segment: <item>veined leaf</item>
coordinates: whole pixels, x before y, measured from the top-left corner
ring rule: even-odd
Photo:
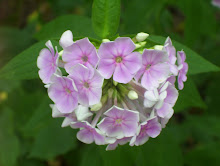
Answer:
[[[104,38],[112,36],[116,34],[119,25],[120,17],[120,0],[94,0],[93,4],[92,13],[92,21],[94,30],[96,34],[102,38]]]
[[[71,30],[73,34],[73,37],[88,37],[97,38],[97,37],[94,32],[93,32],[91,19],[83,16],[71,15],[66,15],[57,18],[53,20],[47,24],[45,24],[42,28],[35,36],[36,39],[41,40],[45,40],[58,39],[61,37],[62,33],[66,31],[67,30]]]

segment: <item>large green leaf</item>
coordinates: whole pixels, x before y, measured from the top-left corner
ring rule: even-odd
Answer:
[[[156,139],[151,139],[145,144],[140,147],[140,154],[138,159],[137,157],[137,165],[139,166],[143,166],[147,165],[152,166],[160,166],[164,165],[175,166],[182,166],[183,164],[183,158],[181,150],[174,135],[166,128],[162,132]]]
[[[42,27],[42,29],[34,36],[39,40],[59,39],[64,31],[69,30],[71,30],[73,34],[74,37],[88,37],[97,38],[93,31],[91,19],[88,18],[83,16],[71,15],[67,15],[59,17],[58,17]]]
[[[52,159],[58,155],[65,154],[76,146],[76,136],[74,131],[70,128],[61,128],[62,120],[60,119],[54,119],[51,123],[40,131],[38,133],[35,138],[35,139],[31,152],[30,157],[38,158],[43,159]]]
[[[31,79],[38,78],[38,77],[37,58],[39,54],[40,50],[46,47],[45,44],[46,41],[42,41],[37,43],[32,46],[15,57],[0,70],[0,78],[5,79],[21,80],[24,79]],[[53,44],[58,44],[57,42],[53,42]]]
[[[19,143],[19,141],[16,135],[15,134],[13,127],[13,122],[12,111],[9,109],[5,109],[0,111],[0,146],[1,144],[0,151],[0,165],[3,166],[14,166],[18,157],[20,148]]]
[[[186,54],[186,62],[187,62],[189,66],[189,70],[188,74],[196,74],[200,73],[216,71],[220,71],[220,68],[206,60],[202,57],[197,54],[197,53],[193,51],[189,48],[183,45],[178,42],[173,40],[173,44],[176,48],[176,49],[180,51],[180,50],[184,50]],[[157,43],[163,45],[166,39],[165,37],[151,35],[146,39],[149,41]]]
[[[175,2],[179,7],[185,16],[184,25],[185,23],[184,34],[185,42],[186,42],[188,46],[193,46],[205,37],[215,36],[216,34],[216,23],[217,21],[215,17],[215,13],[211,4],[210,1],[204,0],[186,0],[182,1],[175,1]],[[207,22],[208,19],[208,24]]]
[[[92,13],[92,17],[93,27],[96,34],[102,38],[104,38],[115,35],[115,34],[117,31],[119,25],[120,17],[120,0],[94,0],[93,4]]]
[[[208,166],[206,165],[215,166],[219,166],[220,164],[219,151],[220,147],[220,143],[218,142],[211,142],[205,145],[200,145],[185,155],[185,164],[187,164],[187,166]]]
[[[0,59],[1,59],[0,63],[0,67],[3,67],[4,63],[5,64],[15,56],[22,51],[31,45],[32,41],[31,35],[26,31],[22,31],[18,29],[9,27],[0,27],[0,41],[1,45],[0,52]]]
[[[80,164],[78,165],[83,166],[100,166],[102,165],[102,161],[99,151],[99,147],[97,145],[93,144],[91,145],[85,145],[82,149],[81,147],[80,155],[81,159],[80,157]]]
[[[184,84],[184,89],[180,91],[179,92],[179,96],[176,104],[175,105],[174,110],[177,112],[182,111],[190,107],[196,107],[205,109],[206,108],[206,104],[203,101],[200,95],[198,90],[195,85],[193,81],[189,76],[188,79]]]

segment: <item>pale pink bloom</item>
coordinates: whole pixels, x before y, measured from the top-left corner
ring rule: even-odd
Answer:
[[[116,149],[118,145],[123,145],[127,143],[131,140],[131,137],[125,137],[121,139],[117,139],[113,144],[109,144],[106,149],[107,151],[114,150]]]
[[[50,106],[52,109],[52,117],[55,118],[61,117],[65,117],[61,126],[62,127],[66,127],[70,125],[72,121],[73,122],[77,122],[77,118],[75,114],[75,112],[67,113],[61,113],[57,108],[55,104],[50,104]]]
[[[39,73],[39,77],[40,77],[43,83],[47,84],[51,83],[51,81],[50,79],[53,74],[58,70],[59,70],[57,66],[58,60],[58,53],[56,49],[56,52],[55,52],[51,42],[50,40],[46,42],[46,46],[49,48],[44,48],[41,50],[37,60],[37,65],[39,69],[40,69],[38,73]]]
[[[99,49],[98,53],[100,57],[100,61],[99,64],[98,69],[103,77],[108,80],[113,74],[113,80],[120,83],[126,83],[130,82],[138,70],[140,69],[141,65],[141,54],[137,52],[133,52],[136,47],[131,39],[127,37],[121,37],[119,38],[118,38],[114,41],[102,43]]]
[[[78,93],[76,88],[72,79],[66,77],[54,76],[52,84],[49,86],[48,90],[48,94],[51,99],[56,105],[56,106],[61,113],[70,113],[74,111],[74,110],[78,105],[78,96],[77,98]]]
[[[96,67],[97,64],[99,59],[97,54],[96,49],[92,43],[90,42],[88,38],[85,38],[78,40],[74,43],[71,45],[65,43],[64,45],[68,47],[64,47],[63,50],[62,59],[65,63],[64,67],[68,73],[71,72],[72,68],[77,64],[82,64],[87,67],[90,68]]]
[[[138,127],[139,117],[139,113],[137,112],[124,109],[114,106],[111,108],[106,112],[103,114],[108,117],[106,117],[97,125],[100,130],[108,136],[110,137],[114,137],[118,139],[120,139],[126,137],[130,137],[134,135],[135,134]]]
[[[71,123],[71,127],[75,129],[80,128],[81,128],[79,132],[77,134],[77,138],[81,141],[87,144],[90,144],[94,142],[98,145],[102,145],[106,144],[106,140],[104,135],[103,134],[100,130],[92,126],[86,121],[84,122],[79,122]]]
[[[78,64],[77,64],[69,71],[70,73],[69,77],[73,80],[78,90],[79,98],[79,103],[86,106],[93,105],[94,105],[100,102],[101,97],[102,93],[102,87],[104,79],[99,73],[97,70],[85,67],[85,66]]]
[[[212,4],[215,6],[220,8],[220,0],[212,0]]]
[[[168,37],[165,42],[163,49],[167,52],[169,59],[170,70],[173,75],[177,76],[178,72],[178,69],[176,65],[175,64],[177,59],[176,54],[176,50],[174,46],[173,47],[172,42],[170,38]]]
[[[160,123],[159,123],[157,118],[154,118],[150,120],[142,123],[140,126],[140,132],[136,135],[138,136],[135,136],[131,139],[130,144],[131,146],[135,145],[137,146],[142,145],[148,141],[149,137],[155,138],[156,137],[160,134],[161,130],[161,126]]]
[[[145,49],[142,56],[142,66],[140,70],[137,73],[135,77],[135,78],[138,82],[139,79],[141,79],[141,85],[145,88],[149,90],[152,90],[159,87],[160,83],[164,82],[168,77],[170,73],[169,63],[168,65],[169,60],[168,55],[164,51],[149,49]]]
[[[184,51],[178,51],[177,54],[178,67],[179,71],[178,78],[178,86],[179,90],[182,90],[184,87],[183,81],[184,83],[187,79],[187,76],[186,75],[188,71],[188,64],[184,61],[186,60],[186,56]]]

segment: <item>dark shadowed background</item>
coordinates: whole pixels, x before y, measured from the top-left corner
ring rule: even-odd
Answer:
[[[0,71],[0,166],[125,166],[191,166],[220,166],[220,72],[208,72],[190,75],[183,91],[180,92],[180,96],[175,107],[175,113],[167,126],[157,138],[149,140],[145,145],[137,147],[122,146],[111,152],[106,152],[104,146],[90,145],[83,144],[76,139],[76,131],[69,128],[60,128],[62,119],[55,119],[51,118],[50,100],[40,79],[36,79],[37,70],[18,71],[21,75],[17,75],[9,68]],[[143,32],[156,35],[169,36],[187,46],[215,65],[220,67],[220,8],[214,7],[209,0],[121,0],[121,15],[118,33],[122,35]],[[47,40],[50,35],[56,34],[60,38],[60,29],[63,33],[69,26],[74,27],[73,35],[82,36],[87,34],[96,36],[91,30],[92,0],[0,0],[0,69],[13,58],[40,40]],[[50,33],[43,31],[46,26],[51,28]],[[28,73],[33,71],[33,77],[25,78]],[[29,50],[29,57],[36,56]],[[77,23],[84,20],[79,28]],[[49,25],[45,24],[53,20]],[[21,58],[20,61],[27,60]],[[201,67],[205,69],[206,65]],[[40,49],[44,47],[40,45]]]

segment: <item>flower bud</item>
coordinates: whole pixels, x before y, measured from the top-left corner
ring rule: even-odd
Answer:
[[[161,45],[155,45],[154,48],[156,50],[162,50],[163,48],[163,46]]]
[[[91,107],[91,111],[97,111],[101,109],[102,107],[102,103],[100,101],[99,103],[92,106]]]
[[[103,44],[105,42],[110,42],[110,40],[108,39],[102,39]]]
[[[119,83],[113,80],[113,83],[116,87],[118,84]]]
[[[145,40],[149,35],[149,34],[141,32],[136,35],[136,40],[139,42],[141,42]]]
[[[62,56],[63,52],[63,50],[59,52],[58,55],[61,56]]]
[[[131,90],[132,91],[129,91],[128,95],[129,99],[133,100],[138,99],[138,95],[135,91]]]

